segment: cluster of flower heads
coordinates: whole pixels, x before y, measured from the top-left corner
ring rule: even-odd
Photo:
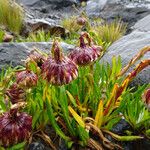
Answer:
[[[12,84],[8,90],[7,89],[6,94],[9,98],[12,104],[17,104],[26,100],[26,90],[32,87],[37,85],[38,79],[38,75],[29,69],[28,65],[30,62],[34,62],[38,68],[40,68],[41,72],[40,76],[49,83],[53,85],[60,86],[65,84],[69,84],[71,81],[75,80],[78,76],[78,66],[84,66],[92,64],[95,61],[100,57],[101,53],[102,47],[94,45],[88,33],[82,33],[80,37],[80,46],[71,51],[71,52],[68,56],[64,56],[60,47],[58,41],[55,40],[52,47],[51,54],[53,54],[47,57],[43,55],[37,51],[32,51],[27,59],[26,64],[26,69],[22,71],[17,72],[16,75],[16,82]],[[5,113],[4,114],[0,116],[0,145],[7,147],[16,144],[25,140],[29,138],[30,133],[32,129],[32,117],[25,113],[17,111],[19,110],[17,109],[10,109],[10,111]]]
[[[78,77],[78,66],[84,66],[89,65],[96,61],[100,56],[101,55],[102,47],[100,46],[94,45],[94,44],[88,33],[85,32],[81,34],[80,39],[80,46],[73,49],[68,56],[65,56],[63,55],[61,47],[59,45],[58,41],[55,40],[52,47],[51,54],[47,59],[42,59],[43,64],[41,66],[41,70],[43,79],[46,79],[50,84],[60,86],[65,84],[69,84],[72,81]],[[37,57],[41,59],[44,57],[37,55],[39,56],[34,57],[35,59],[33,59],[37,62]]]

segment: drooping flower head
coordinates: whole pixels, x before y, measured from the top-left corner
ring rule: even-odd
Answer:
[[[10,98],[10,100],[12,103],[13,104],[24,101],[25,99],[25,91],[20,87],[19,86],[17,83],[14,83],[14,84],[10,86],[10,88],[6,91],[6,95]]]
[[[73,80],[77,78],[78,74],[78,72],[77,65],[73,62],[67,57],[63,55],[61,48],[59,46],[58,41],[55,40],[53,44],[51,52],[52,54],[52,56],[49,56],[49,57],[44,63],[42,67],[42,72],[43,78],[47,80],[47,81],[53,85],[62,85],[70,83]]]
[[[18,143],[20,143],[26,140],[30,137],[30,135],[32,128],[32,117],[27,114],[23,112],[19,112],[18,109],[12,109],[8,112],[6,112],[0,116],[0,145],[4,147],[9,147],[14,145]]]
[[[36,49],[35,49],[31,51],[26,61],[26,63],[31,62],[29,61],[34,61],[37,65],[37,66],[41,68],[42,65],[46,59],[46,56],[45,56],[40,53],[41,52]]]
[[[23,70],[25,71],[18,72],[16,75],[16,79],[17,85],[18,83],[21,87],[25,87],[29,88],[36,85],[37,83],[38,78],[36,74],[33,72],[29,70]]]
[[[81,34],[80,39],[80,46],[75,48],[75,50],[74,48],[70,54],[69,53],[69,58],[74,61],[77,65],[81,66],[85,66],[90,64],[97,60],[100,56],[101,55],[102,47],[100,46],[94,45],[91,38],[90,37],[88,33],[85,32]],[[87,40],[87,43],[84,41]]]

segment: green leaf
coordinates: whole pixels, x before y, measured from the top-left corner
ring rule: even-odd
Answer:
[[[76,134],[73,128],[72,127],[69,115],[68,104],[67,98],[66,91],[64,87],[60,87],[59,90],[59,94],[58,92],[59,96],[59,100],[58,101],[62,110],[63,114],[63,117],[65,121],[68,128],[69,128],[69,131],[74,137]]]
[[[75,107],[77,107],[76,101],[72,95],[69,91],[66,91],[67,94],[69,99],[74,106]]]
[[[35,114],[34,112],[32,123],[32,128],[34,129],[39,118],[42,112],[42,109],[41,111],[37,110]]]
[[[55,119],[55,118],[52,107],[51,103],[49,102],[47,98],[46,99],[46,103],[48,116],[51,124],[55,130],[58,135],[66,141],[69,142],[70,140],[70,138],[64,134],[58,125]]]
[[[86,128],[84,128],[79,125],[78,128],[79,138],[80,136],[81,141],[83,141],[85,147],[86,144],[87,146],[87,142],[89,138],[89,133],[84,129]]]
[[[21,142],[23,143],[20,143],[11,147],[12,148],[7,148],[7,150],[24,150],[24,148],[26,144],[26,142]]]

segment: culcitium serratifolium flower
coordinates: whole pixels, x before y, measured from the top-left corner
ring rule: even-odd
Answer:
[[[80,39],[80,46],[75,48],[75,50],[74,48],[70,54],[69,53],[69,58],[75,62],[76,64],[80,66],[84,66],[89,65],[95,61],[99,58],[101,54],[102,48],[101,46],[94,45],[91,38],[90,37],[88,33],[85,32],[81,34]],[[85,42],[85,38],[86,39],[88,43]]]
[[[20,143],[26,140],[30,137],[30,135],[32,128],[32,117],[27,114],[23,112],[19,112],[18,109],[12,109],[8,112],[6,112],[0,116],[0,146],[7,147],[13,146],[14,145],[18,143]]]
[[[6,94],[10,99],[10,100],[12,103],[13,104],[24,101],[25,99],[25,94],[26,96],[24,89],[20,87],[19,86],[17,83],[12,84],[9,88],[9,89],[6,90]]]
[[[59,85],[57,86],[68,84],[72,81],[77,78],[78,74],[78,69],[76,64],[71,60],[67,57],[63,55],[62,50],[59,46],[59,45],[58,41],[55,40],[53,44],[51,52],[52,52],[52,56],[49,56],[47,60],[44,63],[42,67],[42,74],[43,78],[47,80],[50,84],[55,85]]]
[[[34,86],[37,85],[38,78],[36,74],[33,72],[29,70],[23,70],[25,71],[21,71],[16,74],[16,81],[18,85],[19,83],[19,86],[25,88],[29,88]]]

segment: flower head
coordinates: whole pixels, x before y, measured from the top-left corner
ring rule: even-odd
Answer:
[[[29,55],[26,61],[27,61],[27,63],[31,61],[34,61],[37,65],[37,66],[41,68],[42,65],[46,59],[46,57],[39,52],[39,51],[35,49],[36,50],[32,50]]]
[[[22,88],[21,89],[17,83],[14,83],[14,84],[10,86],[10,87],[6,92],[7,95],[10,99],[13,105],[14,104],[25,100],[25,92]]]
[[[5,113],[0,116],[0,140],[1,146],[6,147],[8,147],[24,141],[28,139],[29,138],[32,127],[32,117],[27,114],[23,112],[18,112],[18,109],[11,109],[10,111]]]
[[[18,72],[16,75],[16,82],[22,87],[28,87],[29,88],[36,85],[37,83],[38,78],[36,74],[33,72],[29,70],[23,70],[25,71]]]
[[[64,56],[59,45],[57,41],[54,41],[52,48],[52,56],[49,57],[44,63],[42,67],[42,72],[43,78],[47,80],[50,83],[54,85],[61,85],[70,83],[73,80],[77,78],[78,74],[78,72],[77,65],[73,62],[67,57]]]
[[[80,66],[83,66],[88,65],[95,61],[99,58],[101,54],[102,48],[101,46],[94,45],[90,37],[89,38],[89,34],[85,33],[83,33],[82,35],[81,33],[80,40],[80,46],[75,48],[69,55],[69,58],[73,60],[74,62]],[[88,42],[88,43],[85,42],[85,38]]]

